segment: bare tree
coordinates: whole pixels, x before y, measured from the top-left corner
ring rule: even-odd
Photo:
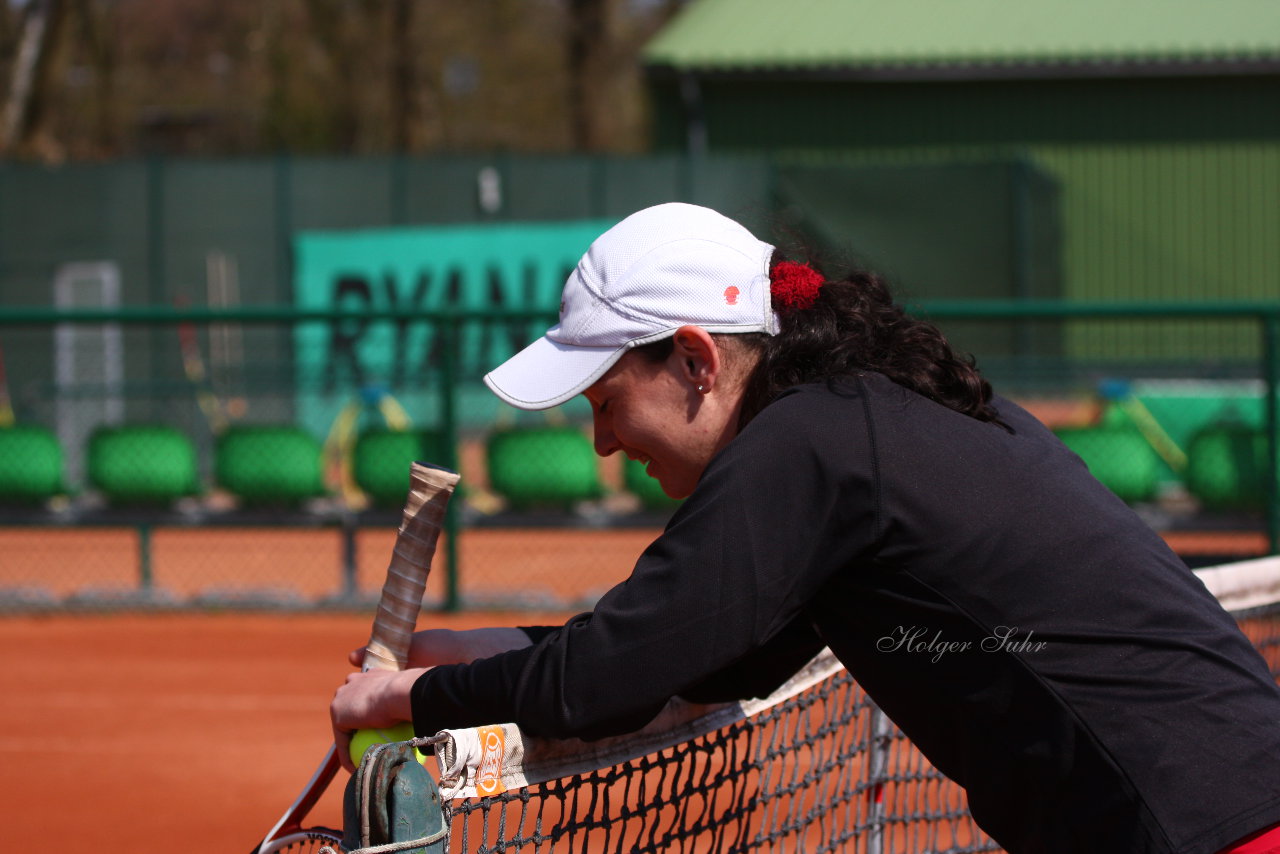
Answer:
[[[599,91],[598,83],[602,71],[600,57],[608,54],[610,48],[607,23],[608,0],[568,0],[569,15],[567,38],[569,113],[572,140],[574,148],[584,151],[592,151],[601,148],[601,137],[598,117]]]
[[[97,149],[104,154],[115,154],[119,148],[116,86],[117,42],[111,24],[111,6],[98,10],[92,0],[72,0],[80,40],[87,52],[94,79],[94,135]]]
[[[49,73],[55,48],[61,33],[65,7],[61,0],[30,0],[23,11],[20,35],[9,83],[9,90],[0,119],[0,153],[9,153],[30,142],[45,115],[45,102],[49,87]]]
[[[394,151],[404,152],[412,148],[412,128],[414,116],[414,75],[412,43],[412,0],[391,0],[388,17],[390,26],[389,41],[391,46],[390,93],[391,144]]]
[[[349,152],[357,150],[360,130],[360,69],[361,35],[367,30],[362,16],[369,15],[368,4],[353,3],[348,0],[305,0],[316,45],[322,50],[332,69],[331,116],[334,126],[336,148],[340,151]]]
[[[644,147],[643,87],[637,64],[638,50],[681,0],[620,3],[613,0],[115,0],[0,0],[0,155],[86,158],[149,152],[214,154],[286,151],[347,153],[401,151],[638,151]]]
[[[8,3],[0,3],[0,67],[7,68],[12,54],[15,30],[15,22],[16,8],[14,4]],[[0,73],[0,82],[8,76]]]

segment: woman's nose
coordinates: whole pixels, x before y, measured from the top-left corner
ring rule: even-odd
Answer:
[[[604,418],[597,415],[593,420],[594,434],[594,447],[597,454],[602,457],[606,457],[618,450],[619,446],[616,437]]]

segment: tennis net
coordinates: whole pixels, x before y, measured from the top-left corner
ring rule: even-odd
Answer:
[[[674,701],[647,728],[627,736],[595,742],[545,740],[528,737],[511,724],[446,731],[435,739],[452,852],[578,852],[831,851],[883,854],[902,852],[971,852],[1000,850],[969,817],[962,790],[933,768],[828,653],[823,653],[767,699],[710,707]],[[1280,671],[1280,557],[1196,571],[1267,659],[1273,673]]]

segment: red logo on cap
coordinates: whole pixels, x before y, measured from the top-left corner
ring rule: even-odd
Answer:
[[[730,286],[724,290],[724,294],[725,300],[728,305],[733,306],[737,304],[737,300],[740,293],[739,289],[735,286]]]

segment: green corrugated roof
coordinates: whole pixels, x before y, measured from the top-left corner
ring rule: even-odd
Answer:
[[[1117,63],[1184,63],[1272,61],[1280,57],[1280,0],[693,0],[644,50],[647,65],[722,70],[813,69],[836,68]]]

